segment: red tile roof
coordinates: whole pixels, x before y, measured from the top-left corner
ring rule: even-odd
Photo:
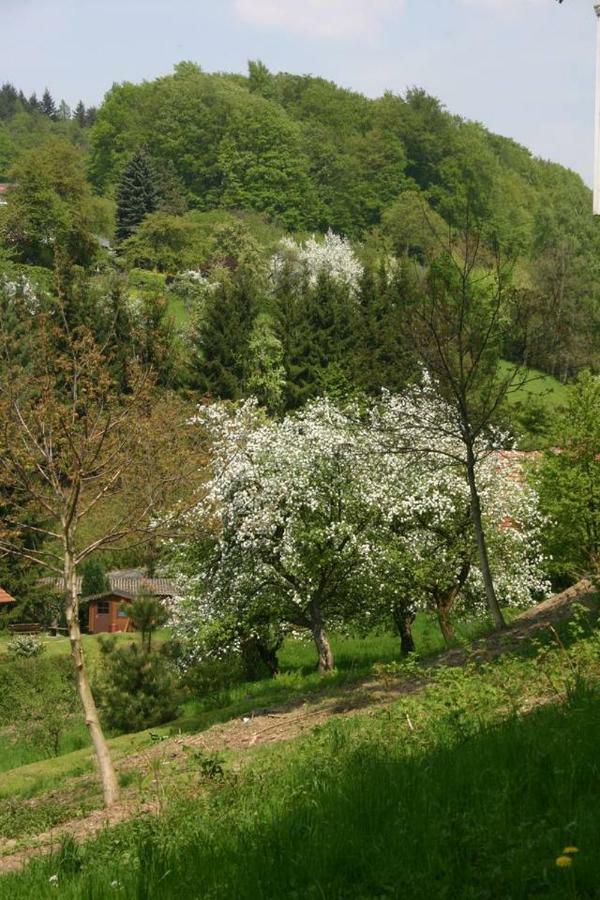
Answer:
[[[14,598],[5,591],[4,589],[0,588],[0,604],[7,604],[16,602]]]

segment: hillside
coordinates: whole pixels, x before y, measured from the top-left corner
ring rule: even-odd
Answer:
[[[368,679],[342,686],[323,684],[317,693],[285,696],[265,707],[221,708],[221,724],[198,731],[183,723],[167,729],[113,740],[126,797],[107,819],[91,811],[98,801],[82,754],[7,772],[1,794],[24,798],[20,810],[3,800],[2,831],[9,827],[13,840],[0,840],[0,871],[17,870],[34,855],[62,848],[21,875],[0,879],[0,897],[52,896],[56,879],[63,897],[109,897],[116,881],[126,896],[163,897],[187,896],[202,885],[203,896],[310,896],[328,884],[329,896],[430,896],[432,881],[451,896],[465,883],[476,897],[492,883],[488,896],[524,898],[535,883],[544,897],[561,897],[567,885],[584,892],[593,881],[596,833],[591,816],[589,774],[598,722],[596,601],[584,583],[518,618],[506,632],[413,664],[379,664]],[[565,846],[578,847],[569,873],[554,864]],[[36,838],[35,821],[55,826]],[[90,843],[78,848],[65,834]],[[426,861],[418,848],[426,841],[429,850]],[[494,833],[493,851],[482,837]],[[294,817],[285,813],[294,797]],[[540,814],[545,828],[533,827]],[[452,824],[452,849],[446,840]]]

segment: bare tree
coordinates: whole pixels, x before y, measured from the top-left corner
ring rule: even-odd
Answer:
[[[459,245],[454,242],[430,266],[417,302],[412,308],[406,322],[407,338],[440,394],[448,404],[452,414],[451,422],[440,424],[440,429],[459,438],[462,450],[453,461],[463,467],[469,488],[471,519],[488,607],[496,627],[503,627],[505,623],[497,597],[490,563],[477,479],[478,464],[492,449],[484,440],[508,394],[521,389],[532,377],[522,363],[503,363],[502,354],[507,330],[513,318],[510,309],[517,297],[510,283],[511,269],[496,258],[491,266],[489,250],[482,251],[481,236],[467,227]]]
[[[190,488],[191,471],[199,466],[183,448],[179,438],[181,427],[175,403],[157,403],[152,393],[152,377],[146,372],[131,373],[129,394],[122,396],[113,379],[103,351],[85,328],[73,333],[65,326],[57,339],[50,322],[40,314],[31,321],[28,364],[23,363],[23,347],[16,353],[10,335],[0,335],[0,481],[12,487],[19,498],[0,531],[0,552],[25,556],[64,583],[64,606],[78,691],[98,763],[106,807],[118,800],[118,783],[89,682],[79,625],[78,568],[91,554],[108,547],[119,547],[145,541],[154,532],[152,517],[182,498]],[[37,540],[24,549],[21,534],[32,531]]]

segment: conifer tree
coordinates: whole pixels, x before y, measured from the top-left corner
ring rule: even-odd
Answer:
[[[123,172],[117,191],[117,221],[116,236],[119,241],[123,241],[130,237],[146,215],[157,210],[159,203],[160,193],[156,171],[151,159],[145,149],[141,148],[132,157]]]
[[[84,104],[82,100],[80,100],[77,105],[74,111],[73,116],[74,119],[82,129],[86,124],[86,109]]]
[[[40,107],[42,112],[49,118],[54,121],[57,119],[57,109],[53,98],[48,89],[46,88],[42,97]]]
[[[215,398],[234,400],[242,397],[248,365],[248,344],[256,307],[255,293],[251,280],[236,273],[232,276],[224,272],[222,278],[210,295],[194,340],[196,347],[196,355],[193,364],[195,385],[206,395]]]

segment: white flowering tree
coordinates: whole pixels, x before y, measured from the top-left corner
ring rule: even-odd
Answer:
[[[275,624],[283,629],[305,630],[311,634],[318,652],[320,672],[333,668],[333,657],[326,628],[343,627],[369,615],[369,602],[365,586],[372,578],[371,534],[376,510],[369,497],[368,460],[350,431],[348,418],[327,401],[318,401],[299,415],[257,427],[253,403],[244,403],[232,418],[210,412],[216,440],[214,477],[206,501],[195,511],[201,534],[195,546],[184,550],[177,562],[192,571],[184,586],[187,599],[176,605],[178,632],[188,641],[191,635],[199,647],[237,646],[249,632]],[[219,536],[213,544],[207,536],[212,522]]]
[[[478,543],[472,520],[471,493],[464,446],[453,406],[441,399],[425,374],[421,385],[398,395],[384,394],[382,401],[374,406],[368,417],[368,427],[382,478],[395,482],[397,495],[411,507],[398,516],[391,515],[388,552],[399,583],[408,586],[403,595],[395,599],[392,609],[399,630],[404,616],[409,622],[418,608],[431,608],[437,613],[442,633],[449,642],[454,637],[449,615],[459,601],[464,612],[484,612],[488,603]],[[550,589],[544,574],[545,562],[541,548],[544,520],[539,510],[537,494],[529,487],[513,459],[499,451],[507,436],[496,432],[489,441],[480,436],[474,448],[483,527],[487,537],[489,563],[494,572],[496,593],[501,606],[526,606],[534,596],[542,596]]]
[[[439,426],[447,410],[427,386],[398,397],[389,395],[365,413],[355,408],[342,411],[323,399],[279,423],[261,422],[254,404],[246,401],[233,414],[222,407],[207,407],[200,420],[214,435],[214,471],[207,496],[191,517],[195,537],[176,550],[176,566],[183,573],[182,598],[173,606],[176,631],[191,653],[201,656],[239,648],[246,639],[279,641],[289,629],[310,632],[318,650],[320,672],[334,666],[327,631],[332,628],[362,628],[394,618],[405,650],[411,650],[410,623],[419,609],[435,609],[447,639],[451,638],[450,614],[459,601],[466,612],[485,609],[485,592],[478,564],[477,546],[470,526],[469,487],[463,468],[455,462],[457,438],[448,434],[447,455],[425,451],[428,418]],[[482,504],[490,538],[490,552],[499,570],[498,591],[504,604],[526,605],[534,591],[544,591],[537,531],[540,525],[535,496],[518,478],[509,477],[495,456],[487,456],[480,475]]]
[[[321,276],[325,276],[348,287],[352,295],[357,293],[364,269],[357,257],[349,240],[329,230],[321,241],[313,236],[303,243],[299,243],[288,237],[281,240],[278,250],[271,259],[271,274],[274,279],[278,278],[283,271],[295,273],[299,279],[306,278],[310,286],[315,286]]]

